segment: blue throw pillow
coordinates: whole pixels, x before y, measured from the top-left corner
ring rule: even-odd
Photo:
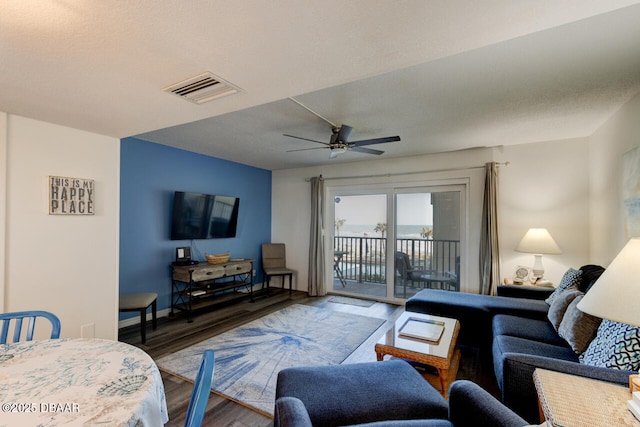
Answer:
[[[554,291],[545,301],[550,306],[556,298],[556,297],[569,288],[576,288],[580,284],[581,274],[582,273],[580,270],[576,270],[570,267],[565,273],[559,284]]]
[[[640,367],[640,328],[626,324],[604,319],[598,328],[596,336],[579,358],[580,362],[587,365],[633,371],[638,371]]]

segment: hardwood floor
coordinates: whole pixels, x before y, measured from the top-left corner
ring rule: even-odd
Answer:
[[[269,296],[257,296],[255,302],[243,301],[197,315],[192,323],[187,323],[183,316],[158,318],[158,329],[153,331],[149,324],[147,328],[147,342],[143,345],[140,341],[139,325],[120,329],[119,340],[139,347],[145,351],[155,360],[174,352],[293,304],[304,304],[339,311],[386,319],[386,323],[380,328],[345,360],[345,364],[376,360],[374,345],[395,319],[404,311],[404,307],[377,302],[370,307],[362,307],[330,302],[330,297],[308,297],[305,292],[294,291],[292,295],[272,288]],[[272,420],[245,407],[212,393],[207,408],[204,425],[220,427],[265,427],[272,425]],[[184,426],[184,420],[193,385],[189,382],[162,372],[170,420],[167,426]]]

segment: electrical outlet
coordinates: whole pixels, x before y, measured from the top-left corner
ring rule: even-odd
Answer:
[[[95,324],[93,323],[88,323],[90,324],[81,325],[81,338],[95,338]]]
[[[252,272],[253,277],[257,276],[256,275],[256,271],[257,270],[253,269]]]

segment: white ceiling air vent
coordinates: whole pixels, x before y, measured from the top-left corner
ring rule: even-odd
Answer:
[[[225,96],[234,94],[241,91],[239,88],[208,72],[202,74],[175,84],[163,89],[166,92],[172,93],[193,103],[200,104]]]

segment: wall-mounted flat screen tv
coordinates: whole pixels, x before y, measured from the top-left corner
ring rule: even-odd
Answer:
[[[235,197],[176,191],[174,197],[171,236],[172,240],[208,239],[217,238],[230,238],[236,236],[239,204],[239,198]]]

